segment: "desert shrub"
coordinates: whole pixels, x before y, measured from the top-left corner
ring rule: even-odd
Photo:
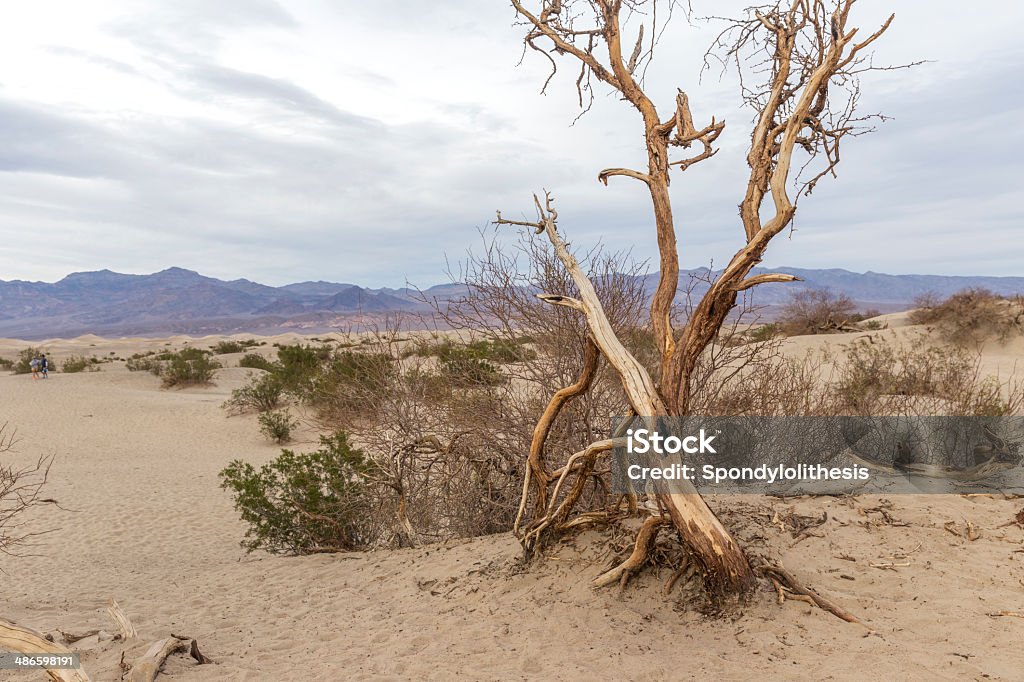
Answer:
[[[852,322],[859,323],[881,315],[881,311],[874,309],[868,309],[863,311],[858,311],[852,314],[849,319]]]
[[[126,367],[130,372],[141,371],[149,372],[155,375],[159,376],[162,368],[160,361],[155,359],[152,354],[144,355],[140,354],[136,354],[126,359]]]
[[[279,365],[257,353],[248,353],[239,360],[239,367],[259,369],[269,372],[275,371]]]
[[[245,385],[232,391],[231,398],[224,403],[223,407],[232,413],[239,414],[250,411],[267,412],[277,409],[282,403],[284,388],[278,375],[271,373],[256,374],[250,373],[249,382]]]
[[[220,367],[219,363],[210,359],[208,352],[193,348],[187,348],[174,353],[161,354],[158,358],[167,357],[161,361],[159,373],[164,387],[178,387],[194,385],[203,385],[211,383],[216,369]]]
[[[17,361],[13,363],[12,371],[16,374],[26,374],[31,372],[30,361],[34,358],[40,357],[43,351],[35,347],[28,347],[20,351],[18,357]]]
[[[383,393],[388,390],[396,375],[395,362],[392,355],[370,349],[357,351],[343,350],[336,351],[319,366],[308,391],[300,396],[318,411],[322,418],[343,421],[365,415],[375,409]]]
[[[8,358],[4,358],[0,357],[0,370],[5,370],[12,371],[16,362]]]
[[[255,340],[247,339],[245,340],[228,340],[220,341],[211,348],[212,353],[218,355],[244,352],[250,348],[261,345],[261,343]]]
[[[980,357],[962,348],[939,347],[920,339],[906,345],[861,341],[849,345],[837,365],[837,375],[833,384],[840,412],[848,414],[937,414],[983,416],[1001,416],[1013,414],[1024,406],[1024,393],[1019,385],[983,375],[980,369]]]
[[[858,326],[862,329],[869,331],[876,331],[880,330],[885,329],[886,325],[882,321],[877,320],[867,319],[869,320],[860,322]]]
[[[468,353],[454,352],[439,357],[438,366],[440,373],[456,387],[465,388],[496,386],[506,382],[507,378],[493,362],[475,357]]]
[[[94,357],[78,356],[74,355],[61,362],[60,371],[64,373],[76,373],[86,371],[92,372],[99,371],[100,360]]]
[[[781,332],[777,323],[768,323],[749,328],[744,335],[750,342],[761,343],[769,341],[779,336]]]
[[[265,412],[261,413],[258,418],[261,432],[269,439],[278,444],[284,444],[291,441],[292,431],[298,425],[298,421],[294,419],[287,410]]]
[[[419,343],[407,353],[419,356],[433,356],[437,358],[439,373],[455,386],[465,388],[499,385],[508,379],[496,365],[536,359],[536,350],[520,345],[513,339],[484,339],[463,343],[448,338],[435,343]]]
[[[527,361],[536,358],[536,351],[525,345],[533,340],[530,336],[511,339],[481,339],[463,343],[450,339],[445,339],[435,343],[419,342],[406,352],[410,355],[434,356],[440,359],[451,358],[474,359],[503,364]]]
[[[1004,342],[1013,336],[1024,333],[1024,301],[1021,297],[1007,298],[982,288],[971,288],[954,294],[943,301],[936,301],[934,296],[920,298],[914,303],[917,307],[909,316],[911,323],[927,325],[935,330],[942,339],[957,345],[979,344],[991,339]]]
[[[300,396],[309,394],[312,390],[323,363],[331,358],[332,350],[329,346],[310,346],[302,344],[279,345],[277,353],[278,359],[276,371],[280,378],[286,390]]]
[[[777,320],[779,326],[787,335],[803,335],[834,331],[839,326],[850,321],[855,312],[855,304],[847,295],[834,293],[828,290],[803,289],[795,292],[787,303],[783,305]]]
[[[344,432],[321,438],[321,448],[306,454],[284,449],[277,458],[257,469],[247,462],[235,460],[220,473],[221,487],[232,492],[236,509],[249,527],[241,544],[248,551],[263,549],[272,553],[300,554],[352,550],[367,546],[373,540],[373,531],[368,521],[370,504],[366,480],[371,469],[362,452],[351,447]]]
[[[909,312],[908,319],[913,324],[925,324],[928,317],[932,314],[931,311],[942,303],[943,299],[934,292],[926,292],[915,297],[913,302],[914,308]]]

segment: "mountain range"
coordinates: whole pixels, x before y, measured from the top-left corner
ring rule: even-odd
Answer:
[[[29,339],[76,336],[88,333],[110,336],[187,334],[196,335],[245,332],[271,334],[289,330],[317,332],[341,328],[356,328],[398,312],[405,313],[414,326],[433,310],[426,300],[449,301],[465,293],[465,285],[443,284],[420,291],[408,288],[371,289],[348,283],[304,282],[274,287],[243,279],[225,281],[175,267],[148,275],[121,274],[106,270],[73,273],[56,282],[0,281],[0,336]],[[1024,293],[1024,277],[897,275],[829,269],[774,268],[770,271],[793,274],[804,281],[796,284],[768,284],[757,288],[755,303],[768,309],[782,305],[798,287],[830,290],[848,295],[861,307],[889,311],[908,308],[918,296],[930,292],[943,297],[968,287],[983,287],[1004,295]],[[684,271],[680,278],[680,293],[690,287],[692,296],[699,296],[706,288],[707,268]],[[644,288],[652,293],[658,277],[654,274],[644,277]]]

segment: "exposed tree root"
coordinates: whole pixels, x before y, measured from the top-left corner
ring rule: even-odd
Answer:
[[[682,578],[688,580],[694,576],[696,572],[696,567],[692,562],[687,562],[686,564],[675,571],[666,582],[663,589],[663,593],[666,597],[670,595],[676,584]]]
[[[661,527],[667,523],[667,519],[659,516],[652,516],[645,520],[637,536],[633,552],[624,562],[597,577],[592,583],[592,587],[596,589],[620,582],[620,587],[624,587],[630,576],[639,570],[647,560],[657,534]]]

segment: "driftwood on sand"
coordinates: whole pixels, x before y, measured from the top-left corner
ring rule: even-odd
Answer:
[[[143,656],[130,663],[125,662],[125,651],[121,654],[122,668],[127,675],[121,677],[132,682],[151,682],[156,679],[168,657],[176,653],[186,653],[200,664],[210,664],[212,660],[200,652],[196,639],[172,634],[169,637],[153,642]],[[74,651],[49,639],[40,632],[0,619],[0,650],[26,654],[72,655]],[[115,600],[111,599],[107,611],[117,626],[118,632],[112,639],[123,642],[138,639],[137,629],[127,614]],[[73,669],[47,669],[46,673],[53,682],[90,682],[90,677],[80,665]],[[57,630],[69,644],[96,635],[102,641],[103,631],[91,630],[77,635]]]
[[[41,654],[72,655],[72,651],[63,645],[50,641],[42,634],[34,630],[0,619],[0,650],[26,654]],[[56,682],[89,682],[90,678],[86,672],[80,667],[72,669],[47,669],[46,672],[50,679]]]

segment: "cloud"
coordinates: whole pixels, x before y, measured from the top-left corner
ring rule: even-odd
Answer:
[[[177,265],[225,278],[247,277],[275,284],[308,279],[354,281],[373,286],[442,281],[446,254],[457,260],[499,207],[507,215],[531,215],[531,193],[549,188],[556,194],[565,234],[581,249],[599,241],[644,259],[656,254],[649,204],[643,185],[620,177],[600,186],[598,170],[645,163],[637,113],[598,86],[594,109],[576,123],[575,72],[566,60],[547,96],[537,95],[549,66],[531,53],[517,69],[523,46],[508,8],[463,0],[430,7],[408,0],[356,3],[244,1],[97,3],[72,31],[49,33],[43,21],[26,22],[17,42],[0,46],[0,241],[17,246],[0,254],[3,277],[57,279],[69,271],[100,268],[143,273]],[[944,11],[945,3],[901,7],[892,42],[879,44],[880,54],[937,59],[911,72],[894,72],[866,82],[864,108],[894,115],[876,134],[850,141],[837,180],[824,181],[800,207],[793,237],[772,245],[768,262],[783,265],[960,274],[1015,274],[1020,268],[1018,162],[1022,97],[1007,89],[1021,56],[1009,15],[1001,25]],[[750,112],[742,110],[731,76],[700,75],[700,55],[715,30],[679,25],[666,35],[646,84],[659,102],[671,102],[678,85],[690,91],[696,119],[727,119],[718,157],[673,178],[672,190],[684,265],[722,264],[740,244],[736,206],[744,189]],[[42,235],[45,258],[21,247],[25,234]],[[864,2],[865,26],[881,17],[881,4]],[[958,29],[938,45],[931,36],[954,25]]]
[[[188,69],[183,75],[205,94],[219,98],[238,97],[286,109],[302,116],[315,118],[346,127],[360,127],[366,135],[373,134],[374,122],[368,118],[345,112],[309,91],[289,81],[211,64],[198,64]]]

